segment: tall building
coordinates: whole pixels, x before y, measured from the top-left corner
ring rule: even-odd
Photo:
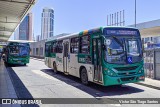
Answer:
[[[50,8],[44,8],[42,13],[41,24],[41,38],[42,36],[41,40],[42,40],[52,37],[54,34],[54,10]]]
[[[15,30],[14,35],[14,40],[19,40],[19,27]]]
[[[41,40],[41,36],[39,34],[38,36],[37,34],[36,39],[37,42]]]
[[[32,32],[33,28],[32,23],[32,13],[28,13],[27,15],[23,20],[19,26],[16,30],[14,34],[14,39],[17,40],[32,40],[33,39],[32,36]]]

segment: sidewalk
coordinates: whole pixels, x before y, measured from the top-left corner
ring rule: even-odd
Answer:
[[[8,71],[7,71],[3,61],[1,59],[0,62],[0,98],[17,98],[16,92],[15,91],[11,80],[9,76]],[[17,104],[13,105],[8,104],[6,105],[4,106],[6,107],[21,107],[21,106]],[[0,104],[0,107],[2,107],[5,105]]]
[[[142,85],[148,87],[160,90],[160,80],[151,79],[149,78],[145,78],[145,81],[144,82],[134,83],[137,84]]]

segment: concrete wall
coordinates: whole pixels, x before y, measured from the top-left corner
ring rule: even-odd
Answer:
[[[31,56],[39,58],[44,58],[45,52],[45,40],[43,40],[41,41],[35,42],[30,44],[31,52]]]

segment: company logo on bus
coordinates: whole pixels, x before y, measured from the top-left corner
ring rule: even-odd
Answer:
[[[129,75],[129,72],[126,72],[126,75]]]

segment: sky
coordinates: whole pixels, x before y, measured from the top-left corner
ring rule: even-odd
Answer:
[[[107,25],[107,15],[113,14],[120,11],[124,10],[125,12],[125,25],[131,25],[135,23],[135,0],[37,0],[36,4],[35,4],[31,10],[33,14],[33,26],[34,36],[41,35],[41,17],[42,11],[44,7],[49,7],[54,9],[54,35],[55,35],[63,33],[72,33],[79,32],[83,30],[94,28]],[[136,7],[137,13],[137,23],[140,23],[153,20],[160,19],[160,12],[159,14],[160,6],[160,0],[136,0],[137,2],[137,9]]]

